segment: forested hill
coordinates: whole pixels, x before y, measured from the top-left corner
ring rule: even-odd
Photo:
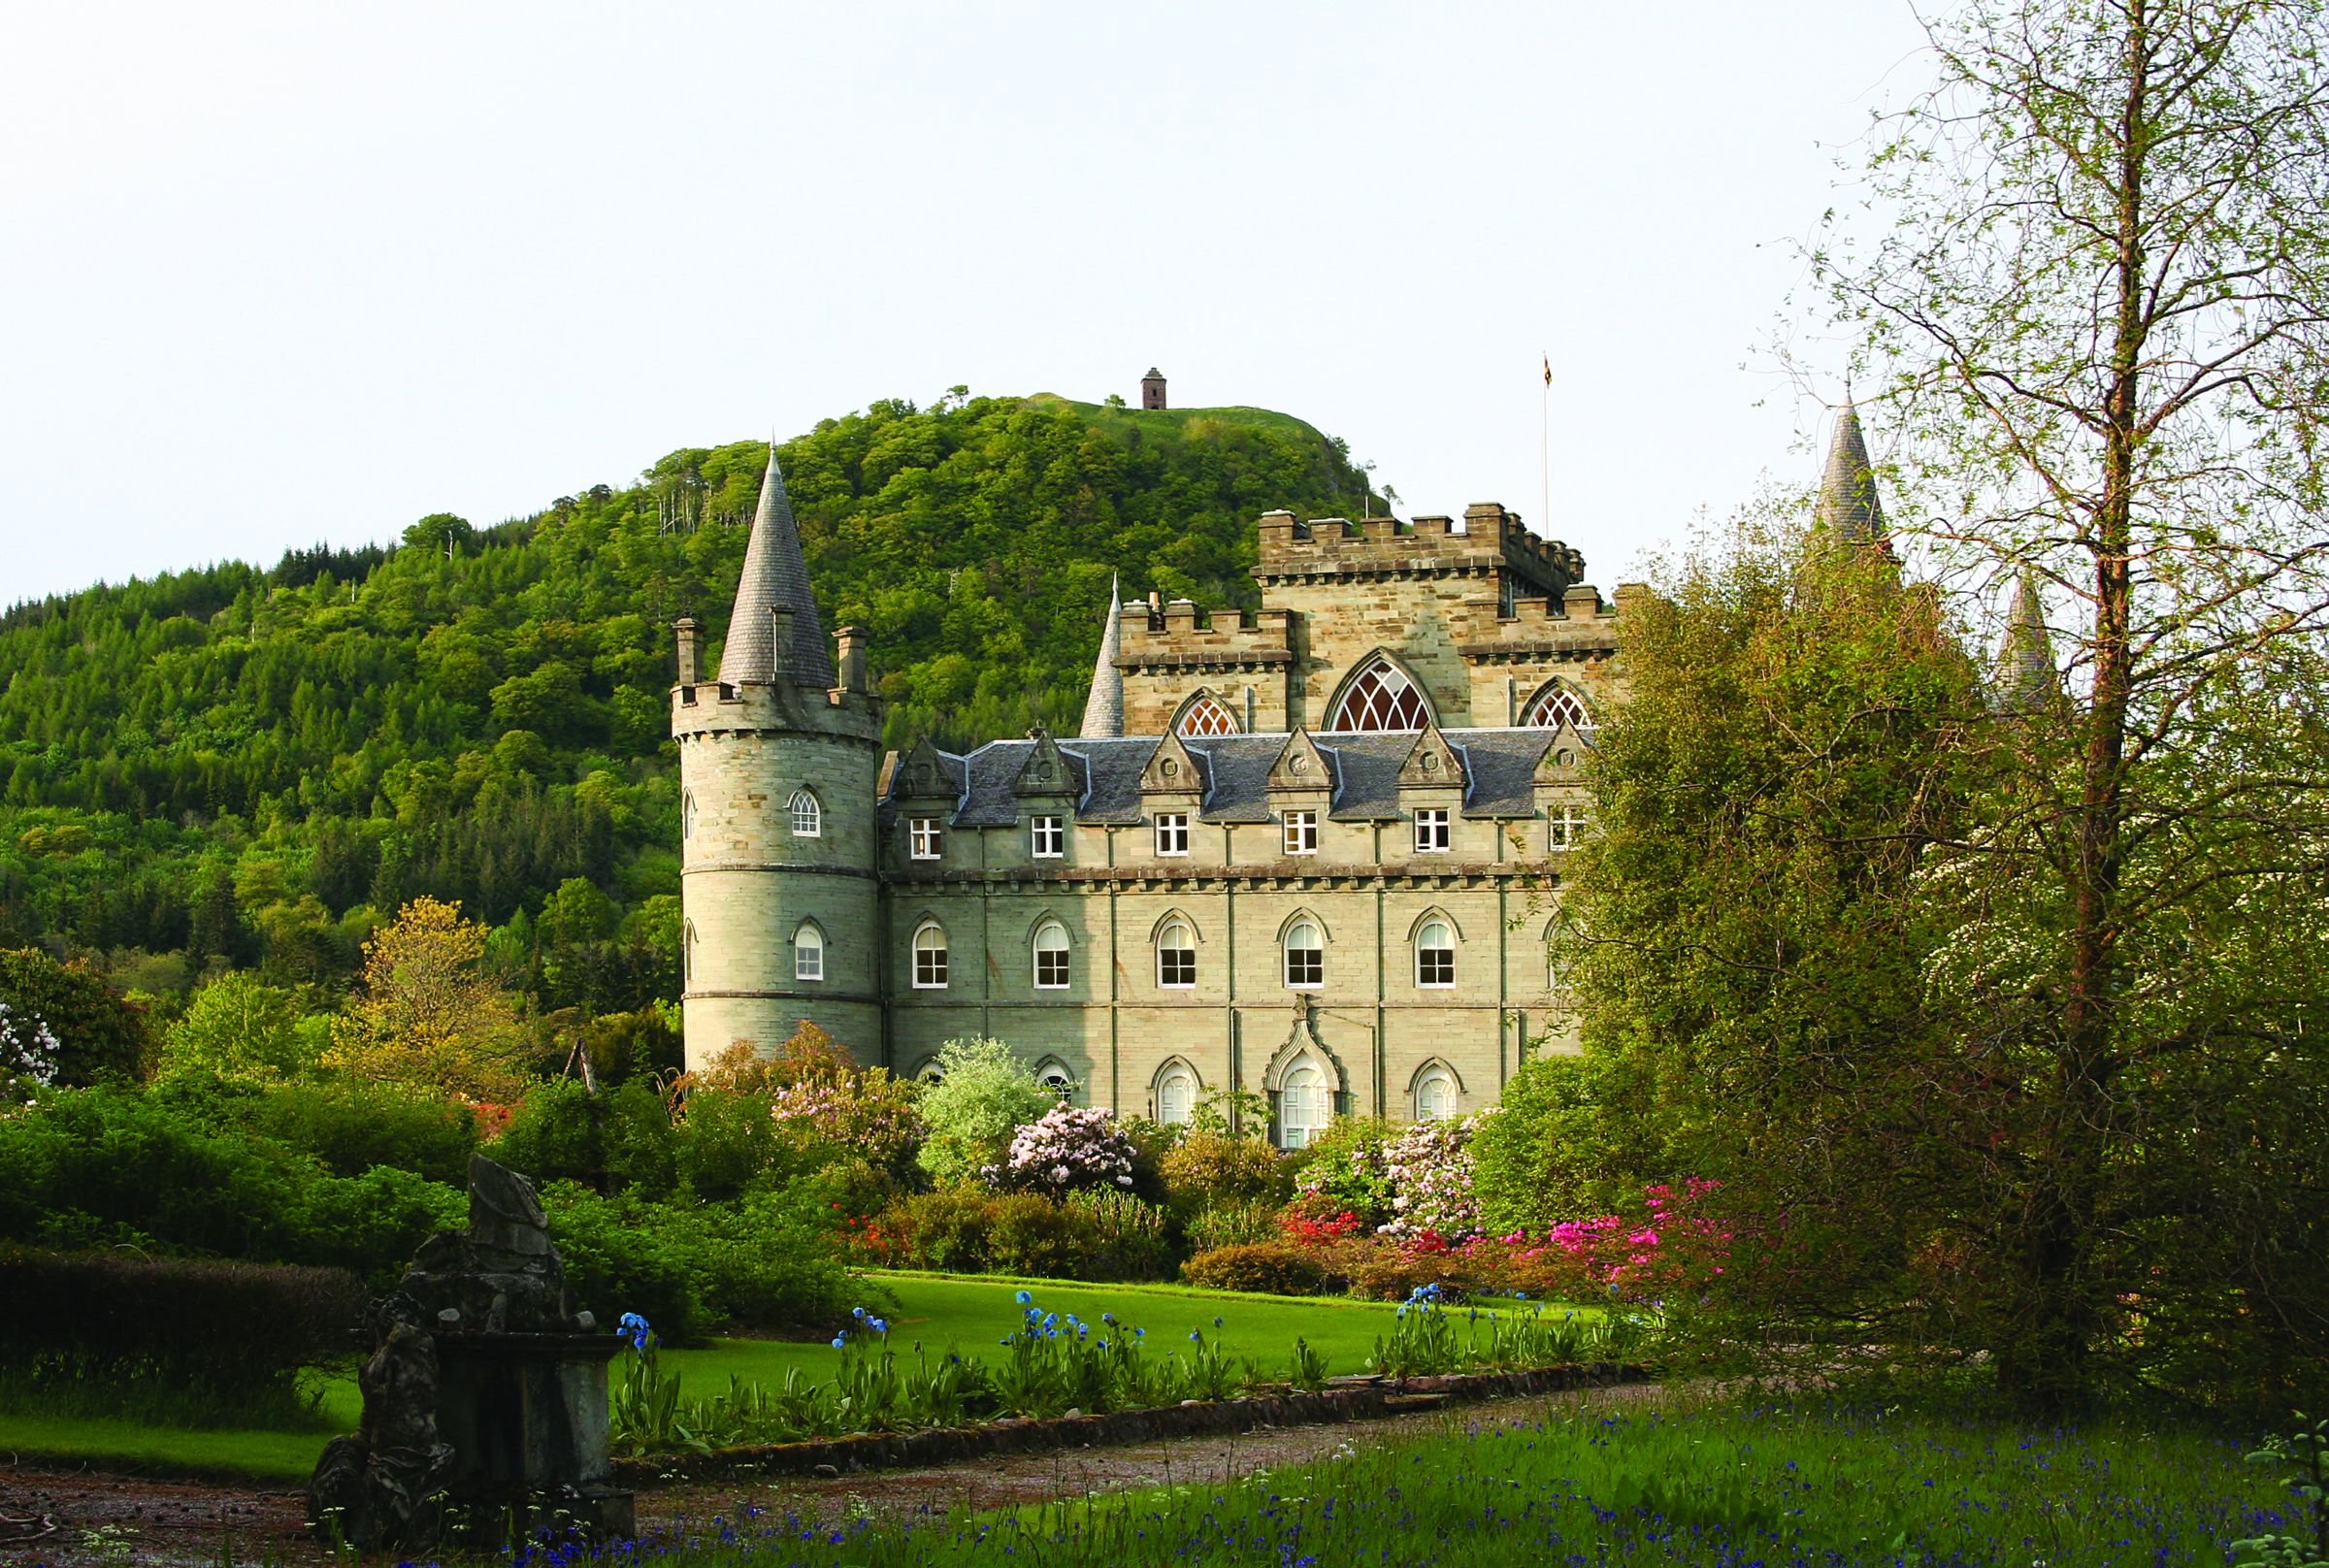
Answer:
[[[677,790],[665,718],[672,618],[691,612],[720,640],[766,456],[759,441],[672,452],[633,484],[562,496],[538,515],[480,530],[445,513],[416,522],[401,546],[293,551],[272,569],[230,564],[21,604],[0,616],[0,941],[103,956],[118,980],[167,997],[208,965],[255,963],[279,981],[342,985],[373,922],[421,892],[456,899],[496,926],[496,959],[549,1005],[631,1006],[672,988]],[[868,625],[894,742],[925,729],[953,743],[1075,722],[1114,572],[1130,598],[1156,589],[1214,605],[1253,604],[1254,518],[1275,506],[1316,516],[1361,506],[1364,481],[1342,445],[1290,416],[1255,409],[1142,411],[1052,399],[969,398],[960,388],[928,409],[893,401],[823,424],[779,448],[825,622]]]

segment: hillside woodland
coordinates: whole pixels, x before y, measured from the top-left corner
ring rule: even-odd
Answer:
[[[678,838],[675,770],[665,727],[672,619],[694,613],[718,648],[765,461],[762,443],[745,441],[669,453],[629,485],[586,487],[531,516],[480,529],[450,513],[420,519],[396,546],[292,550],[270,570],[235,562],[19,604],[0,617],[0,944],[83,960],[168,1014],[209,972],[247,967],[326,1006],[357,971],[365,935],[412,898],[439,898],[490,926],[489,964],[538,1012],[623,1013],[676,995]],[[925,731],[951,745],[1075,722],[1114,572],[1129,598],[1154,591],[1217,606],[1253,604],[1254,518],[1276,506],[1323,516],[1363,507],[1367,482],[1341,443],[1288,416],[1256,409],[1140,411],[1057,400],[975,397],[958,387],[927,408],[894,400],[824,423],[779,447],[825,623],[869,626],[893,745]]]

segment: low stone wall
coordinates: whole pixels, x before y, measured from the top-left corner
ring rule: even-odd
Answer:
[[[1162,1439],[1240,1433],[1260,1428],[1366,1421],[1468,1402],[1649,1381],[1645,1367],[1597,1363],[1521,1372],[1465,1374],[1394,1380],[1369,1378],[1336,1379],[1316,1394],[1287,1389],[1228,1400],[1045,1420],[1006,1419],[979,1426],[897,1433],[869,1433],[789,1444],[721,1450],[709,1455],[663,1454],[615,1461],[617,1480],[633,1486],[754,1475],[823,1474],[929,1466],[999,1454],[1137,1443]]]

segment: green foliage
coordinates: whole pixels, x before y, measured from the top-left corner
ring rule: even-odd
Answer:
[[[1495,1114],[1479,1119],[1470,1145],[1482,1229],[1493,1236],[1520,1229],[1541,1230],[1559,1222],[1611,1212],[1637,1195],[1642,1173],[1664,1169],[1667,1159],[1657,1144],[1655,1119],[1632,1114],[1618,1098],[1627,1087],[1624,1081],[1611,1082],[1603,1057],[1544,1056],[1526,1062],[1501,1090]]]
[[[629,487],[590,486],[530,517],[480,530],[442,512],[413,524],[401,549],[292,551],[271,571],[235,563],[21,604],[0,616],[0,946],[42,940],[95,954],[185,954],[190,974],[216,959],[280,985],[344,985],[374,922],[423,893],[455,902],[496,928],[507,975],[546,1007],[631,1013],[677,993],[677,789],[666,734],[671,620],[688,612],[722,637],[766,455],[756,441],[672,452]],[[951,743],[1069,722],[1080,708],[1113,571],[1131,595],[1154,590],[1226,607],[1253,605],[1254,518],[1270,507],[1349,514],[1363,483],[1340,447],[1296,420],[1255,409],[1145,415],[1039,400],[947,398],[929,409],[886,400],[788,441],[781,452],[825,623],[868,625],[893,743],[925,730]]]
[[[1328,1274],[1314,1252],[1283,1240],[1219,1247],[1196,1254],[1181,1265],[1181,1278],[1189,1284],[1219,1290],[1291,1295],[1317,1294],[1328,1288]]]
[[[2247,1455],[2249,1463],[2281,1471],[2291,1498],[2298,1529],[2247,1538],[2231,1544],[2243,1568],[2329,1568],[2329,1420],[2310,1421],[2299,1412],[2294,1431],[2271,1437],[2264,1448]]]
[[[1398,1130],[1381,1118],[1337,1116],[1296,1158],[1296,1208],[1302,1213],[1323,1218],[1353,1213],[1369,1230],[1392,1220],[1394,1192],[1383,1157],[1386,1146]]]
[[[142,1070],[151,1043],[144,1010],[123,999],[96,970],[82,963],[60,964],[42,952],[27,948],[0,952],[0,997],[16,1014],[43,1019],[58,1043],[57,1082],[71,1086],[84,1086],[106,1078],[133,1076]]]
[[[387,1166],[455,1188],[465,1186],[468,1159],[477,1144],[474,1115],[467,1107],[402,1086],[325,1078],[271,1087],[236,1107],[232,1116],[254,1134],[312,1157],[334,1174],[352,1177],[377,1166]]]
[[[929,1132],[918,1156],[920,1166],[941,1185],[973,1181],[983,1167],[1002,1162],[1015,1128],[1039,1119],[1059,1101],[1003,1041],[982,1038],[948,1040],[939,1051],[936,1063],[942,1079],[923,1090],[919,1108]]]
[[[1224,1131],[1198,1129],[1190,1131],[1158,1160],[1170,1204],[1185,1215],[1224,1206],[1283,1203],[1292,1192],[1293,1163],[1263,1139],[1233,1136]]]
[[[540,1183],[555,1181],[580,1182],[600,1191],[635,1191],[647,1197],[670,1194],[682,1160],[671,1119],[660,1096],[643,1082],[632,1081],[594,1094],[579,1079],[558,1078],[530,1084],[508,1127],[486,1151],[490,1157]]]
[[[1126,1264],[1124,1231],[1142,1231],[1144,1216],[1117,1212],[1101,1213],[1089,1206],[1065,1206],[1033,1192],[1000,1193],[963,1185],[907,1197],[878,1218],[880,1227],[900,1238],[907,1259],[922,1266],[957,1272],[985,1272],[1058,1278],[1124,1277],[1098,1272]],[[1118,1250],[1101,1253],[1102,1224],[1117,1233]],[[1132,1261],[1146,1268],[1145,1242],[1135,1233]]]
[[[197,990],[187,1009],[167,1030],[155,1073],[160,1078],[208,1073],[223,1080],[263,1084],[299,1076],[312,1068],[328,1040],[328,1030],[312,1024],[296,993],[267,984],[253,973],[234,970]]]

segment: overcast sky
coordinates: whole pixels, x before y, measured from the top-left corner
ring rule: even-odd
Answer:
[[[877,398],[1047,391],[1096,401],[1160,365],[1176,405],[1254,404],[1291,411],[1346,440],[1418,513],[1497,499],[1584,551],[1596,581],[1775,476],[1808,474],[1825,414],[1763,355],[1869,112],[1926,80],[1914,18],[1893,0],[1675,0],[1654,5],[827,5],[19,4],[10,7],[0,77],[0,603],[229,557],[271,562],[288,544],[380,539],[439,509],[489,524],[597,482],[623,483],[670,448],[799,430]],[[1541,517],[1539,352],[1552,357],[1551,519]],[[1799,352],[1840,370],[1845,346],[1796,332]]]

